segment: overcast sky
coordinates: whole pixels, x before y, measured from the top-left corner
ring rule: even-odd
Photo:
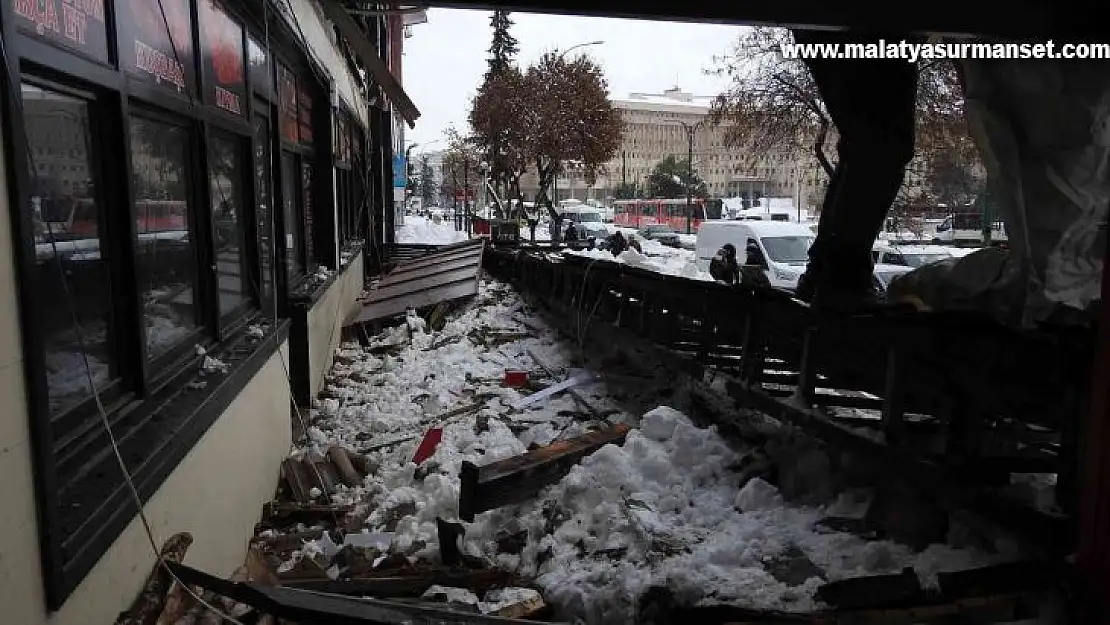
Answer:
[[[705,75],[704,70],[712,66],[713,56],[727,53],[742,27],[706,24],[692,24],[519,13],[513,12],[510,17],[514,22],[511,32],[519,43],[518,63],[524,67],[552,49],[564,50],[576,44],[600,40],[606,43],[579,49],[571,54],[587,52],[602,65],[609,83],[611,97],[623,98],[630,92],[659,92],[676,85],[696,95],[716,95],[725,83],[723,78]],[[404,88],[421,112],[415,128],[406,130],[406,141],[426,145],[442,137],[443,132],[451,122],[464,131],[469,104],[484,74],[492,32],[489,25],[490,12],[452,9],[428,9],[428,23],[412,26],[412,37],[404,41]],[[428,150],[438,150],[444,146],[440,143],[428,145]]]

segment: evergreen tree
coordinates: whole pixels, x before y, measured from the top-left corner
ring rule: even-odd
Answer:
[[[509,17],[509,11],[495,10],[490,21],[493,32],[493,38],[489,51],[488,68],[486,79],[498,73],[508,67],[519,50],[518,41],[508,32],[513,23]]]

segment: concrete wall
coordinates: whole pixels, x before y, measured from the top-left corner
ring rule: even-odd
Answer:
[[[0,414],[0,489],[5,501],[0,507],[0,622],[13,625],[87,625],[112,623],[120,611],[127,609],[138,595],[156,559],[138,518],[132,521],[57,613],[47,615],[42,582],[32,470],[32,451],[24,379],[6,179],[0,159],[0,395],[6,404]],[[280,461],[287,455],[291,443],[290,392],[278,354],[274,354],[146,504],[146,511],[158,543],[179,531],[189,531],[195,539],[185,563],[226,578],[242,562],[263,502],[272,498],[278,481]]]
[[[315,304],[307,314],[309,375],[310,388],[313,396],[323,388],[325,375],[331,366],[335,350],[339,344],[344,323],[358,308],[357,298],[363,290],[364,255],[360,253],[343,270],[343,274],[336,279],[326,292]]]

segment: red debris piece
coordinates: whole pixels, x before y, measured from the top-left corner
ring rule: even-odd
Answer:
[[[424,436],[413,457],[413,462],[418,465],[433,455],[442,437],[442,428],[436,427],[428,430]]]
[[[522,388],[528,383],[528,372],[521,370],[505,370],[503,384],[504,386],[512,388]]]

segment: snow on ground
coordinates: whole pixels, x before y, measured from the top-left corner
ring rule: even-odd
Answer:
[[[564,254],[583,256],[601,261],[622,263],[663,274],[688,278],[693,280],[714,281],[708,272],[698,269],[695,262],[696,256],[693,251],[665,246],[655,241],[647,240],[637,237],[644,253],[641,254],[632,249],[627,250],[615,257],[607,250],[564,250]]]
[[[756,477],[741,488],[737,467],[745,453],[722,438],[714,427],[699,428],[672,406],[683,407],[682,395],[662,391],[669,381],[665,368],[632,390],[595,384],[578,388],[599,414],[593,418],[565,394],[518,410],[510,406],[525,394],[501,385],[504,369],[540,370],[529,350],[559,378],[573,374],[573,355],[592,346],[565,342],[530,313],[509,286],[483,280],[478,298],[436,332],[416,316],[374,338],[367,348],[348,343],[339,349],[326,396],[311,413],[310,442],[293,455],[323,454],[332,443],[363,451],[376,469],[359,488],[341,488],[332,501],[355,505],[368,533],[388,532],[389,549],[417,561],[439,561],[435,518],[457,519],[462,461],[484,464],[524,453],[531,444],[544,445],[622,420],[634,427],[623,444],[602,447],[529,502],[481,513],[468,527],[461,545],[465,553],[534,579],[561,618],[578,618],[587,623],[633,623],[639,599],[649,588],[665,586],[686,603],[726,602],[748,607],[806,611],[820,607],[813,595],[823,581],[896,572],[912,566],[927,583],[937,572],[993,563],[1003,556],[974,549],[934,545],[918,554],[894,542],[864,540],[849,534],[815,529],[814,523],[825,515],[858,516],[856,500],[844,493],[807,506],[786,502],[775,486]],[[444,427],[436,453],[418,467],[411,457],[424,431],[435,424]],[[480,412],[440,420],[437,416],[480,399],[487,400]],[[294,558],[336,549],[329,539],[308,542]],[[803,573],[784,578],[778,570],[803,559],[810,563]],[[498,332],[527,333],[531,336],[495,345]],[[818,479],[830,493],[828,470],[817,470]],[[518,537],[515,547],[504,540],[505,535]],[[807,462],[784,463],[784,471]]]
[[[453,221],[440,218],[428,218],[417,216],[406,216],[404,225],[397,227],[396,237],[397,243],[408,244],[433,244],[438,245],[455,243],[467,240],[466,232],[455,230]]]

